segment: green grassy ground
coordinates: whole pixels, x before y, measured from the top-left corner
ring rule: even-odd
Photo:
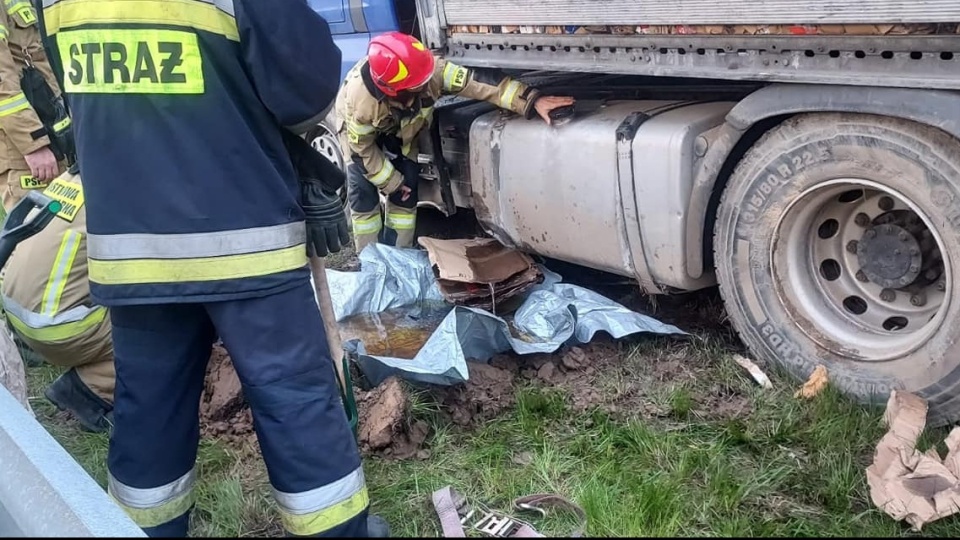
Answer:
[[[440,528],[430,505],[430,492],[447,484],[493,508],[509,509],[512,498],[535,492],[556,492],[576,501],[589,513],[589,536],[854,536],[909,536],[915,534],[882,514],[870,503],[864,472],[883,429],[880,410],[868,410],[850,403],[831,390],[808,402],[793,398],[796,383],[771,374],[776,389],[761,390],[729,358],[725,342],[710,339],[678,344],[670,340],[637,338],[616,344],[617,353],[591,383],[603,399],[593,408],[579,407],[568,388],[524,380],[515,388],[516,402],[493,420],[468,429],[451,425],[430,391],[416,391],[412,415],[430,423],[429,458],[394,461],[366,455],[365,464],[374,510],[388,518],[398,536],[437,536]],[[265,473],[255,448],[233,448],[220,441],[204,441],[201,448],[199,499],[191,533],[196,536],[256,536],[281,534],[269,497]],[[106,436],[85,434],[39,397],[32,399],[40,420],[101,485],[105,480]],[[543,533],[565,535],[572,523],[568,515],[531,520]],[[960,519],[948,518],[924,528],[924,535],[960,537]],[[30,369],[32,396],[42,396],[41,390],[58,372],[51,367]],[[928,442],[942,440],[942,431],[925,436]]]

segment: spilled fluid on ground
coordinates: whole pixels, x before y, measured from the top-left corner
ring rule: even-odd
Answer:
[[[387,310],[383,312],[360,314],[347,318],[340,322],[340,331],[343,341],[358,339],[363,343],[367,354],[375,356],[385,356],[403,359],[413,359],[449,312],[453,309],[452,305],[441,303],[427,303],[418,305]]]

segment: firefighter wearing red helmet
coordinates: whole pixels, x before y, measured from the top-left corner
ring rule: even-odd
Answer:
[[[346,155],[349,197],[356,248],[358,252],[370,243],[379,241],[400,247],[413,246],[420,168],[416,160],[418,134],[431,123],[435,101],[442,95],[453,94],[472,99],[484,100],[530,119],[536,113],[549,123],[549,111],[573,104],[574,98],[542,95],[537,89],[494,71],[469,69],[436,56],[413,36],[397,32],[391,32],[372,38],[367,55],[351,69],[339,91],[336,102],[337,126]],[[381,193],[387,198],[385,214],[381,219]]]

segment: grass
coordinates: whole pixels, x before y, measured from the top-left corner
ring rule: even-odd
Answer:
[[[516,405],[496,419],[468,430],[450,424],[428,390],[415,391],[412,415],[430,423],[429,459],[392,461],[366,455],[365,466],[374,511],[387,518],[397,536],[440,536],[439,525],[429,499],[433,491],[449,484],[472,500],[497,509],[510,510],[512,498],[536,492],[555,492],[579,503],[589,515],[588,536],[916,536],[872,506],[863,472],[883,431],[881,411],[857,406],[830,389],[808,402],[792,397],[796,384],[771,373],[774,390],[761,390],[729,357],[722,342],[709,339],[677,344],[668,340],[638,338],[621,341],[617,361],[595,384],[618,408],[575,409],[566,390],[529,381],[517,387]],[[200,478],[191,534],[195,536],[256,536],[280,534],[263,467],[255,448],[233,448],[220,441],[204,441],[200,450]],[[84,433],[40,399],[33,398],[39,419],[96,480],[104,485],[107,437]],[[567,535],[576,521],[561,513],[530,521],[546,535]],[[721,388],[743,404],[736,414],[715,414],[709,398]],[[923,528],[926,536],[958,537],[960,518],[947,518]],[[32,396],[42,396],[42,387],[58,373],[53,367],[30,369]],[[927,445],[942,440],[943,432],[926,433]],[[680,371],[657,371],[680,361]],[[637,395],[636,381],[644,382]]]

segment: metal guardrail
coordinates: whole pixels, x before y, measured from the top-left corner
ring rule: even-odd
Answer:
[[[0,537],[147,537],[144,533],[70,455],[25,409],[4,387],[0,384]]]

